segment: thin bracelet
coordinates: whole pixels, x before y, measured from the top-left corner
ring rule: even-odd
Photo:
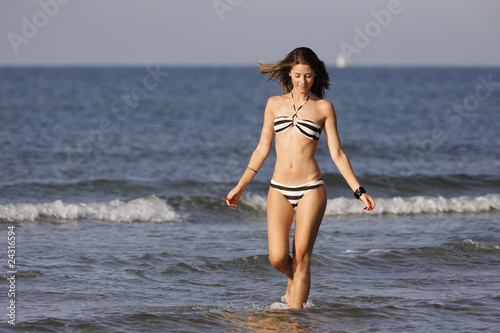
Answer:
[[[257,171],[254,169],[250,167],[248,167],[245,169],[249,169],[253,171],[257,174]]]

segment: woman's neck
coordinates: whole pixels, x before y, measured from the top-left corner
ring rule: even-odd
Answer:
[[[291,95],[293,98],[296,104],[301,104],[305,101],[310,98],[311,94],[310,90],[303,92],[298,91],[294,89],[293,91],[292,89]]]

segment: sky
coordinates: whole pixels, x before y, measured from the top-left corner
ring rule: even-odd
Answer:
[[[500,1],[494,0],[308,0],[41,0],[0,0],[0,66],[48,65],[52,66],[93,65],[113,66],[154,64],[165,65],[253,65],[257,62],[273,62],[279,60],[296,47],[305,46],[312,48],[326,64],[335,64],[338,53],[344,53],[349,66],[500,66]]]

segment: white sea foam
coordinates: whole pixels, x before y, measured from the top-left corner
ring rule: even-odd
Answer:
[[[474,241],[470,239],[467,239],[463,240],[462,244],[466,246],[470,246],[474,248],[476,250],[483,251],[487,251],[496,252],[500,250],[500,245],[482,245],[478,242]]]
[[[251,207],[257,210],[265,210],[266,206],[267,198],[263,196],[256,194],[247,194],[249,195],[245,195],[242,199],[242,202],[246,205]]]
[[[372,212],[364,211],[362,206],[358,200],[341,197],[332,199],[328,199],[325,216],[344,216],[364,214],[370,214],[381,215],[385,214],[404,215],[430,214],[443,213],[477,213],[495,210],[500,212],[500,194],[488,194],[484,196],[472,197],[463,196],[452,198],[421,196],[417,196],[404,198],[400,197],[386,198],[375,198],[376,202],[376,207]],[[247,205],[259,210],[266,210],[266,201],[263,196],[255,195],[243,196],[243,202]]]
[[[95,203],[65,203],[60,200],[48,203],[36,204],[14,204],[0,205],[0,220],[17,221],[33,221],[42,219],[63,220],[79,220],[84,219],[104,221],[127,222],[166,222],[175,221],[179,219],[173,208],[168,205],[166,201],[154,196],[149,196],[135,199],[128,201],[113,200],[109,202]]]
[[[281,302],[275,302],[268,306],[267,309],[272,310],[290,310],[290,309],[287,303],[285,296],[282,296],[281,298]],[[307,302],[303,304],[304,308],[306,309],[311,308],[315,306],[311,300],[307,300]]]
[[[285,303],[279,302],[275,302],[271,304],[268,309],[271,310],[288,310],[289,308],[287,304]]]

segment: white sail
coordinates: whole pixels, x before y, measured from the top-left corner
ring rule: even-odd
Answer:
[[[336,63],[337,68],[345,68],[347,63],[346,60],[345,56],[343,52],[339,52],[337,56]]]

